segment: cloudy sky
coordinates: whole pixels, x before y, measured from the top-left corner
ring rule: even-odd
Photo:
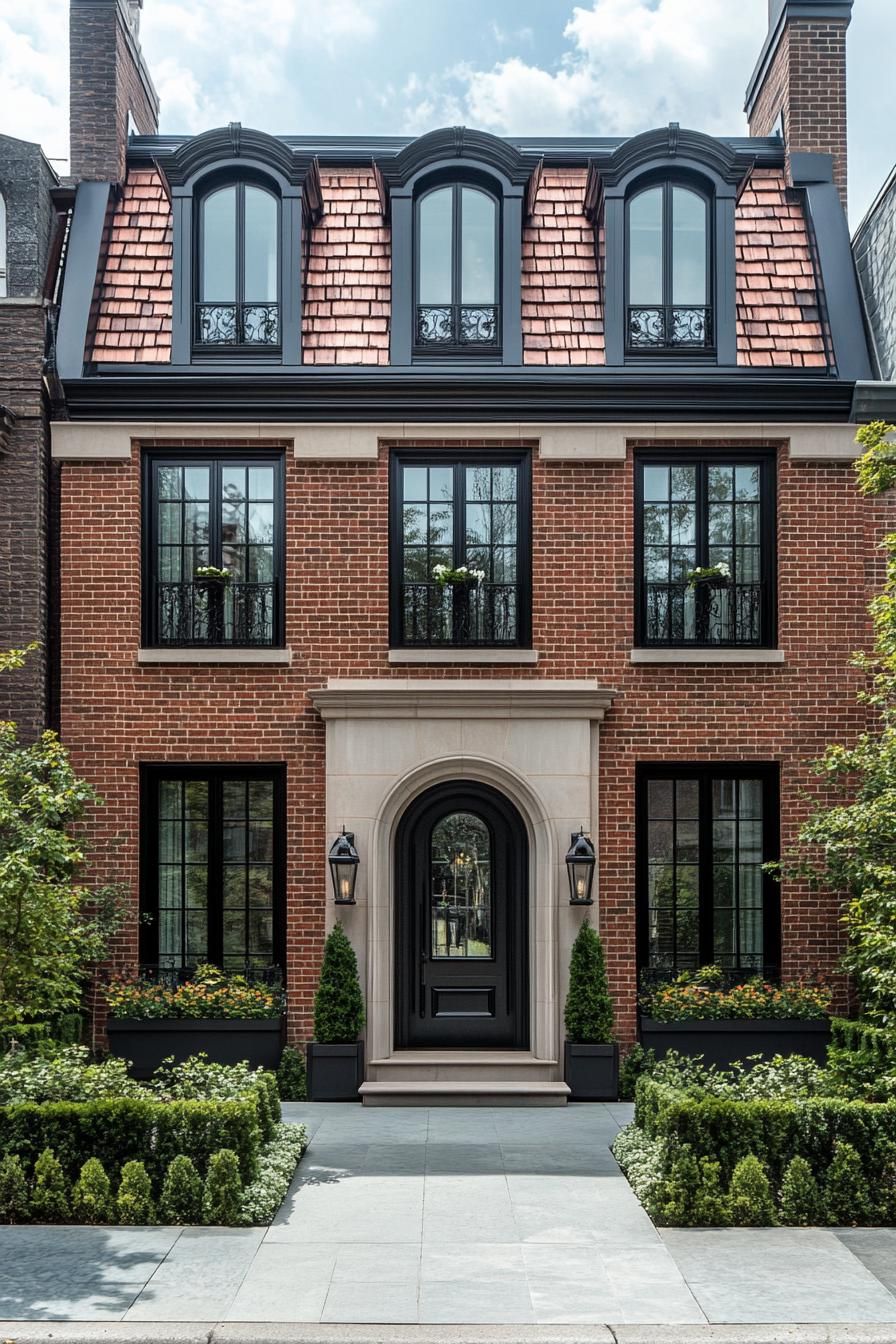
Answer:
[[[190,133],[235,120],[276,133],[417,133],[444,124],[465,124],[508,134],[562,133],[623,134],[672,121],[714,133],[743,134],[742,94],[765,32],[768,0],[542,0],[145,0],[141,37],[162,102],[161,130]],[[49,157],[67,156],[67,0],[0,0],[0,131],[41,142]],[[856,0],[849,40],[851,221],[856,225],[896,159],[896,80],[879,80],[880,54],[896,46],[896,0]]]

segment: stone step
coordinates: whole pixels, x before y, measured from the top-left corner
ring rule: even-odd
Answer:
[[[399,1051],[388,1057],[372,1059],[368,1065],[368,1077],[371,1082],[395,1081],[424,1083],[502,1081],[518,1083],[536,1081],[551,1082],[556,1080],[560,1071],[556,1060],[538,1058],[526,1051],[418,1050]]]
[[[569,1096],[569,1087],[563,1081],[484,1079],[479,1081],[460,1080],[450,1081],[391,1080],[385,1081],[367,1081],[360,1087],[360,1094],[364,1105],[397,1106],[564,1106]]]

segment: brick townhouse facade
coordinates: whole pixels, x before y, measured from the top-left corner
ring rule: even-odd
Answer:
[[[841,948],[837,901],[789,880],[778,888],[761,867],[791,846],[815,780],[808,766],[829,740],[851,740],[864,724],[849,654],[868,640],[865,604],[881,577],[876,541],[889,523],[882,505],[859,499],[852,476],[856,407],[872,375],[846,221],[845,39],[851,0],[771,0],[769,33],[747,95],[750,136],[720,139],[673,125],[629,137],[506,139],[459,127],[408,138],[271,136],[235,124],[192,137],[157,134],[155,98],[139,47],[139,6],[119,0],[72,0],[72,137],[77,176],[55,351],[66,407],[51,425],[59,484],[61,730],[76,762],[106,800],[90,822],[99,860],[134,891],[132,916],[115,952],[118,965],[175,974],[203,959],[284,973],[290,1039],[307,1040],[324,935],[340,917],[357,951],[368,1011],[366,1102],[453,1080],[465,1096],[504,1090],[562,1100],[562,1011],[570,946],[587,908],[571,903],[565,859],[571,836],[590,835],[597,858],[590,913],[604,937],[621,1041],[636,1038],[638,978],[716,961],[730,971],[795,977],[833,971]],[[326,859],[344,828],[359,855],[353,904],[337,904]],[[84,111],[104,102],[116,135],[100,141]]]

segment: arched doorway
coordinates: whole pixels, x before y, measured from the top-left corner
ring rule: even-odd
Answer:
[[[409,805],[396,829],[396,874],[396,1005],[395,1040],[397,1048],[527,1048],[529,1044],[528,957],[528,840],[524,821],[509,799],[486,783],[456,780],[430,787]]]

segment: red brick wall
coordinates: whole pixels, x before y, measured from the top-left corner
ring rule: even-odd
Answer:
[[[91,821],[95,840],[122,838],[113,869],[137,890],[138,762],[143,761],[285,761],[288,773],[287,913],[290,1032],[295,1040],[307,1034],[325,919],[324,730],[307,697],[330,676],[415,676],[415,670],[387,663],[387,453],[374,463],[308,463],[287,456],[287,639],[295,656],[291,667],[139,666],[139,462],[62,466],[62,729],[78,767],[88,775],[108,802]],[[795,464],[779,453],[779,583],[781,667],[632,666],[632,465],[533,462],[534,644],[542,655],[537,669],[420,668],[419,676],[593,677],[618,692],[602,730],[599,835],[601,855],[600,918],[623,1035],[630,1038],[634,1028],[635,955],[633,791],[635,761],[757,760],[782,762],[782,842],[791,842],[803,807],[799,791],[816,787],[806,765],[828,741],[852,738],[864,722],[854,696],[861,679],[847,664],[852,650],[868,643],[863,599],[880,566],[872,542],[884,524],[885,506],[859,500],[848,466]],[[788,882],[783,889],[784,970],[788,976],[833,966],[841,943],[836,900]],[[136,957],[136,913],[117,949],[121,961]]]
[[[782,108],[784,112],[789,174],[789,154],[797,152],[819,152],[833,154],[835,180],[846,208],[847,168],[846,42],[848,21],[824,21],[820,19],[791,20],[786,27],[750,116],[749,133],[753,137],[773,134]]]

